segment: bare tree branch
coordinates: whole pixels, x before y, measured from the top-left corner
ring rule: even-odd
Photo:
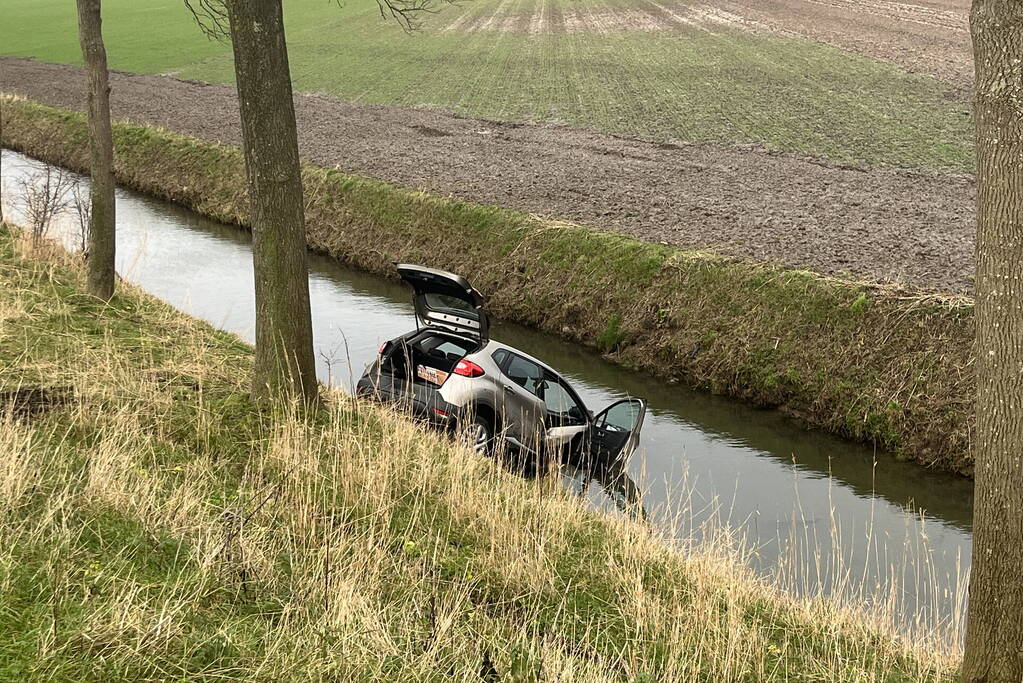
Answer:
[[[376,0],[382,18],[386,20],[389,16],[395,20],[406,33],[412,33],[420,29],[422,25],[422,15],[427,14],[435,14],[440,11],[438,4],[458,4],[453,0]]]
[[[421,29],[423,14],[438,14],[441,5],[459,5],[458,0],[376,0],[381,17],[386,20],[390,18],[396,21],[407,34]],[[186,7],[191,13],[202,31],[208,38],[226,43],[230,37],[228,12],[226,5],[227,0],[183,0]],[[344,0],[328,0],[340,8],[344,6]]]
[[[209,39],[221,42],[229,42],[230,36],[228,14],[224,0],[184,0],[185,6],[192,14],[200,28]]]

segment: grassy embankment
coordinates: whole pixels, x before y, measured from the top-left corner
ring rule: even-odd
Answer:
[[[519,213],[414,192],[308,165],[305,170],[309,246],[367,271],[393,277],[393,261],[421,262],[463,273],[487,294],[492,313],[600,348],[621,364],[765,406],[780,406],[816,427],[891,449],[927,465],[965,473],[973,470],[969,447],[972,424],[972,303],[963,299],[944,299],[825,278],[806,272],[735,261],[636,240],[568,224],[541,221]],[[186,205],[211,218],[242,225],[246,224],[245,179],[240,150],[121,122],[114,128],[117,179],[127,186]],[[56,164],[84,171],[87,163],[87,132],[82,116],[19,99],[4,99],[3,144]]]
[[[250,347],[124,284],[108,306],[83,294],[83,274],[70,256],[55,249],[33,250],[0,225],[0,627],[0,680],[261,680],[868,681],[951,680],[955,660],[922,647],[912,648],[872,628],[861,614],[787,598],[753,579],[722,550],[703,547],[679,554],[638,523],[599,516],[550,483],[521,480],[461,447],[379,408],[328,392],[323,411],[312,418],[256,407],[247,400]]]
[[[622,0],[481,0],[444,7],[414,35],[404,35],[393,22],[383,22],[374,2],[333,3],[328,0],[288,0],[286,16],[292,75],[297,91],[326,93],[348,101],[441,109],[489,119],[554,122],[654,140],[762,144],[771,149],[809,154],[854,165],[884,165],[943,171],[973,172],[973,150],[969,100],[956,87],[820,43],[768,33],[750,33],[734,26],[699,22],[688,28],[667,24],[655,31],[631,30],[626,26],[604,33],[586,29],[566,33],[565,17],[587,17],[606,22],[622,12],[668,14],[653,3]],[[206,40],[181,2],[141,3],[136,0],[107,0],[104,5],[104,35],[112,68],[141,73],[170,73],[179,77],[233,83],[230,45]],[[49,62],[80,63],[74,7],[65,0],[6,0],[0,54],[27,56]],[[690,3],[666,2],[665,6],[685,14]]]

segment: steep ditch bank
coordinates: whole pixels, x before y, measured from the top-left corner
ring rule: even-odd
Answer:
[[[972,422],[972,305],[965,299],[947,299],[823,278],[809,273],[744,262],[642,242],[573,225],[541,221],[521,213],[426,195],[308,165],[305,170],[309,246],[365,270],[390,276],[394,260],[420,261],[462,272],[487,293],[493,313],[603,349],[625,365],[762,405],[782,407],[814,426],[897,451],[924,464],[969,474],[969,441]],[[156,129],[121,123],[115,127],[118,181],[132,188],[175,201],[219,221],[246,224],[244,168],[238,148],[211,144]],[[87,160],[86,131],[82,116],[7,97],[3,102],[3,144],[49,162],[84,171]]]

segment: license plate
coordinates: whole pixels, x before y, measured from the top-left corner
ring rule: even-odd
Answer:
[[[437,385],[442,385],[447,378],[449,373],[442,371],[438,369],[421,365],[417,365],[417,376],[420,378]]]

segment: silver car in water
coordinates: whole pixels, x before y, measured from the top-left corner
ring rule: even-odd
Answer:
[[[446,271],[410,264],[397,264],[398,275],[413,289],[417,329],[385,342],[357,385],[358,394],[401,405],[417,416],[441,427],[467,431],[476,450],[492,453],[499,445],[515,452],[533,454],[591,468],[621,467],[637,447],[646,408],[643,399],[629,398],[615,402],[596,415],[589,411],[576,391],[557,371],[530,355],[489,338],[489,322],[480,293],[464,278]]]

